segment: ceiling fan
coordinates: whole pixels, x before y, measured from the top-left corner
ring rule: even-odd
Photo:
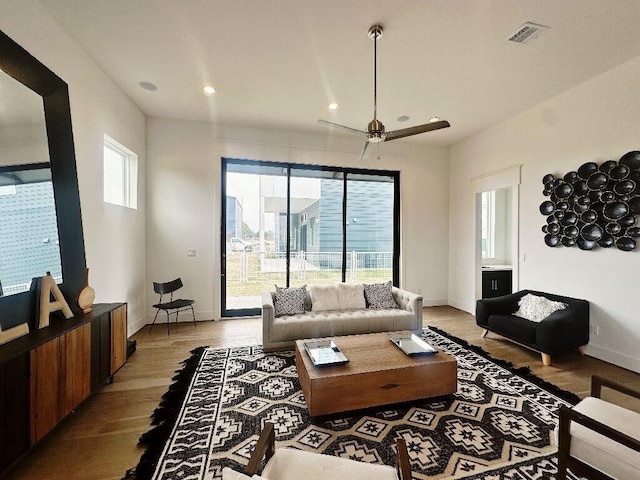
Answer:
[[[426,124],[419,125],[398,130],[386,132],[383,123],[377,119],[377,39],[382,37],[383,29],[381,25],[376,24],[370,27],[368,31],[368,35],[374,42],[374,118],[367,126],[367,130],[360,130],[324,120],[320,119],[317,122],[331,126],[335,126],[356,134],[364,135],[366,139],[360,158],[363,159],[368,156],[371,144],[394,140],[401,138],[423,133],[449,127],[449,121],[437,119]]]

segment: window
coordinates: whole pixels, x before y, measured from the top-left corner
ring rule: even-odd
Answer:
[[[104,137],[104,202],[134,209],[137,209],[137,186],[138,158],[136,154],[106,135]]]
[[[481,193],[481,209],[482,227],[481,231],[482,237],[482,259],[490,259],[495,258],[495,191],[486,191]]]
[[[397,286],[399,279],[399,172],[223,158],[222,166],[222,197],[221,260],[223,280],[221,284],[222,315],[226,317],[260,314],[262,292],[272,289],[274,285],[285,287],[342,282],[380,283],[392,280]],[[234,251],[232,243],[237,224],[246,225],[241,239],[252,247],[242,252]],[[230,207],[239,203],[242,198],[242,210]]]

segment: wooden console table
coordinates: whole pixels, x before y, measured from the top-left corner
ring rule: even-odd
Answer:
[[[53,320],[48,327],[31,332],[0,347],[0,450],[0,475],[42,438],[107,379],[113,380],[113,374],[126,363],[127,329],[127,305],[123,303],[113,304],[95,304],[91,313],[78,315],[66,320]]]

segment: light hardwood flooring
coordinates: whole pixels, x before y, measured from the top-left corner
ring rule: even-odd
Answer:
[[[138,341],[137,350],[122,369],[117,373],[113,384],[105,384],[79,407],[24,458],[5,478],[31,480],[39,479],[92,480],[121,479],[127,469],[136,465],[143,450],[137,446],[138,437],[150,428],[150,415],[159,403],[181,361],[190,355],[190,350],[199,346],[226,347],[261,343],[261,318],[251,318],[213,322],[185,323],[171,326],[171,335],[167,338],[166,325],[156,326],[150,334],[147,327],[132,336]],[[510,361],[516,366],[529,366],[534,373],[545,380],[584,397],[589,393],[590,376],[596,373],[615,380],[640,391],[640,375],[575,352],[552,357],[552,366],[543,367],[539,355],[490,333],[486,338],[481,338],[481,331],[472,315],[450,307],[431,307],[424,309],[424,326],[434,326],[481,347],[495,357]],[[629,402],[628,406],[640,411],[640,406]]]

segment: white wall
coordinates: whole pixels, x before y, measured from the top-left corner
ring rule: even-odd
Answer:
[[[610,159],[617,159],[626,152],[640,148],[640,56],[557,97],[461,142],[450,149],[450,231],[449,292],[450,304],[471,312],[475,311],[474,258],[475,197],[470,184],[472,178],[522,163],[522,179],[519,203],[519,253],[526,256],[526,261],[519,261],[520,289],[529,288],[587,299],[591,302],[591,323],[600,326],[600,335],[593,336],[586,350],[588,354],[640,372],[640,322],[638,318],[640,299],[637,289],[640,267],[640,246],[634,252],[623,252],[614,248],[589,251],[563,247],[551,248],[544,244],[541,228],[546,219],[539,211],[539,204],[547,198],[542,195],[542,177],[546,174],[563,175],[589,161],[600,163]]]
[[[150,118],[147,122],[148,155],[147,174],[147,193],[148,279],[165,281],[180,276],[185,284],[182,295],[196,299],[197,319],[218,319],[220,315],[220,242],[221,157],[367,168],[400,170],[402,222],[401,261],[401,283],[406,289],[423,293],[425,306],[447,304],[448,211],[447,206],[448,170],[446,148],[423,148],[408,141],[381,145],[381,160],[371,159],[363,163],[358,159],[361,146],[357,140],[290,133],[263,129],[238,129],[206,123]],[[187,257],[187,249],[197,249],[197,257]]]
[[[141,112],[60,26],[36,0],[3,0],[0,4],[0,29],[70,85],[69,89],[86,251],[87,265],[90,269],[90,285],[96,289],[96,302],[129,302],[129,333],[135,332],[143,323],[146,310],[145,245],[145,194],[144,173],[146,152],[145,137],[145,117]],[[139,155],[138,210],[129,210],[102,203],[102,145],[105,132]]]

